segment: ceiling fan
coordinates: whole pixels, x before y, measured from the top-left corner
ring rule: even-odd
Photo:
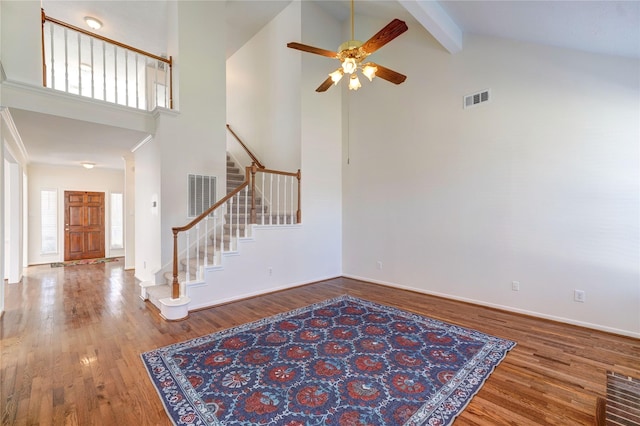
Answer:
[[[400,84],[406,80],[406,76],[397,72],[372,62],[364,62],[367,57],[409,29],[405,22],[398,19],[394,19],[377,33],[364,43],[358,40],[354,40],[354,0],[351,0],[351,40],[345,42],[340,45],[337,52],[327,50],[295,42],[288,43],[286,47],[337,59],[341,62],[341,67],[330,73],[328,78],[315,90],[319,92],[323,92],[340,81],[344,74],[350,74],[349,85],[349,90],[356,90],[362,86],[355,71],[359,69],[370,81],[376,76],[395,84]]]

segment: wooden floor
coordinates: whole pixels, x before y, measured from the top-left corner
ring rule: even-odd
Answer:
[[[2,425],[171,425],[140,359],[143,352],[347,293],[355,296],[390,305],[516,341],[517,345],[497,368],[455,423],[459,425],[527,425],[532,424],[593,425],[597,397],[605,394],[605,370],[610,369],[640,378],[640,340],[623,337],[347,279],[336,279],[192,313],[188,319],[180,322],[163,322],[156,310],[140,300],[132,271],[123,271],[122,261],[104,264],[56,268],[47,266],[29,267],[22,283],[6,285],[6,311],[0,322],[0,419]]]

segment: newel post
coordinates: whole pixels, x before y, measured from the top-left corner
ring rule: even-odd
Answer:
[[[256,192],[255,183],[255,176],[258,168],[255,162],[252,162],[251,171],[251,223],[253,224],[257,223],[255,204],[255,196]]]
[[[176,299],[180,298],[180,284],[178,280],[178,229],[173,228],[173,273],[172,290],[172,294],[171,298]]]
[[[173,109],[173,63],[172,56],[169,56],[169,60],[168,64],[169,68],[169,105],[170,109]]]
[[[296,223],[301,223],[301,173],[300,169],[298,169],[296,177],[298,181],[298,208],[296,214]]]

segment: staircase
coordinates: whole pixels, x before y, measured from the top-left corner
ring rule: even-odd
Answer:
[[[185,225],[173,227],[173,259],[157,273],[155,282],[140,282],[142,300],[147,300],[160,309],[161,316],[169,321],[187,318],[190,305],[193,309],[216,305],[219,300],[219,291],[225,283],[220,277],[226,277],[227,286],[223,289],[228,291],[229,274],[242,273],[244,266],[228,261],[228,269],[224,268],[226,256],[239,253],[239,243],[244,240],[252,240],[254,229],[298,225],[301,219],[300,192],[301,171],[291,172],[267,169],[255,159],[250,167],[238,167],[227,153],[226,184],[227,193],[202,214]],[[174,273],[178,277],[174,284]],[[190,297],[194,297],[193,304]]]
[[[197,253],[191,253],[189,260],[185,257],[180,259],[180,269],[178,275],[179,283],[191,282],[197,282],[199,269],[205,265],[209,268],[221,268],[223,253],[237,254],[238,239],[251,239],[250,211],[251,187],[234,197],[232,203],[228,203],[225,209],[223,230],[210,236],[206,248],[200,247]],[[172,271],[166,271],[162,274],[165,284],[140,283],[142,300],[148,300],[162,311],[163,303],[159,301],[164,299],[164,303],[171,298],[171,284],[173,280]],[[245,175],[227,153],[226,180],[226,191],[228,195],[244,182]],[[279,219],[276,217],[271,217],[266,213],[268,208],[262,205],[262,197],[257,196],[255,200],[258,222],[261,223],[263,216],[267,221]],[[187,268],[190,272],[187,280]]]

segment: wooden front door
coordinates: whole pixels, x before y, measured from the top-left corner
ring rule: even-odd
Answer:
[[[64,260],[92,259],[105,257],[104,201],[104,192],[65,191],[65,250]]]

